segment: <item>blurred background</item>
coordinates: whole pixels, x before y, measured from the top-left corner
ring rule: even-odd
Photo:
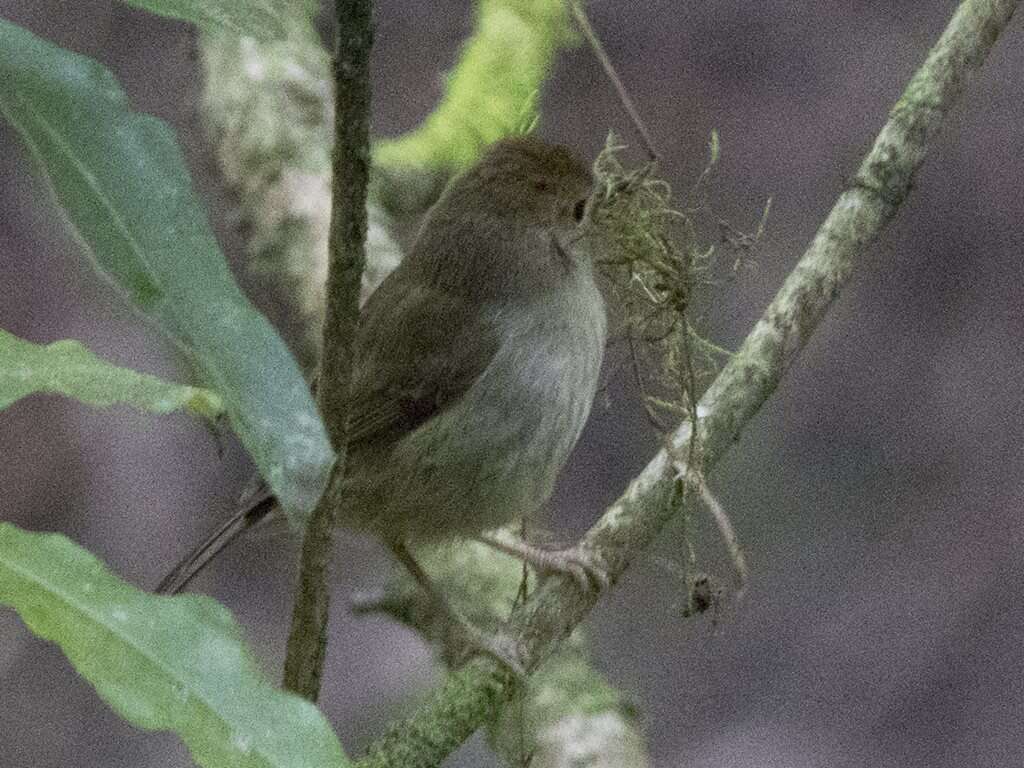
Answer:
[[[854,278],[780,388],[709,480],[733,519],[752,571],[747,594],[697,618],[684,619],[686,532],[677,524],[601,603],[589,621],[596,665],[636,701],[657,767],[890,766],[931,768],[1024,764],[1024,522],[1024,230],[1024,23],[1018,14],[947,124],[896,221],[859,260]],[[755,268],[712,288],[701,298],[707,335],[722,346],[736,348],[798,258],[884,121],[888,110],[947,22],[953,3],[780,1],[772,3],[591,0],[590,13],[663,154],[662,171],[680,191],[689,188],[703,167],[710,130],[720,133],[723,155],[709,195],[717,216],[753,231],[768,195],[774,200]],[[239,446],[184,416],[156,417],[121,409],[97,412],[60,397],[34,396],[0,412],[0,518],[30,529],[63,531],[133,583],[149,588],[232,507],[252,468]],[[38,343],[74,337],[111,361],[176,380],[187,376],[167,342],[145,325],[85,263],[11,127],[0,122],[0,327]],[[231,221],[232,198],[214,168],[196,108],[198,72],[192,28],[107,2],[0,1],[0,15],[107,65],[120,79],[136,109],[156,114],[176,127],[225,251],[237,266],[244,242]],[[173,736],[140,732],[120,721],[52,646],[32,637],[10,611],[0,611],[0,760],[6,768],[186,766],[188,754]],[[351,754],[357,754],[390,719],[411,708],[439,676],[430,653],[412,633],[384,619],[353,618],[340,598],[334,602],[323,708]],[[377,0],[373,129],[381,137],[411,129],[431,110],[473,20],[470,1]],[[658,449],[627,376],[619,375],[595,413],[552,502],[552,517],[563,538],[580,534]],[[283,538],[256,538],[235,546],[192,586],[221,600],[237,614],[269,675],[278,678],[289,618],[296,546]],[[585,46],[562,54],[543,97],[540,133],[594,157],[610,128],[632,137],[612,90]],[[375,543],[344,534],[334,567],[339,594],[379,584],[387,557]],[[702,567],[728,589],[733,576],[719,536],[700,512],[688,532]],[[238,269],[249,294],[276,322],[287,323],[272,294]],[[454,767],[493,763],[479,735],[448,761]]]

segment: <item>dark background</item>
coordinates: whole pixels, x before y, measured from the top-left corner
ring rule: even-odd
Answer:
[[[596,665],[636,698],[657,766],[891,766],[931,768],[1022,764],[1024,705],[1022,470],[1024,214],[1024,28],[1017,17],[945,127],[897,220],[860,259],[853,279],[784,383],[710,479],[734,521],[753,570],[747,597],[709,617],[683,620],[685,539],[677,525],[601,604],[590,620]],[[681,190],[697,177],[712,127],[722,135],[722,161],[711,195],[718,214],[752,230],[768,195],[775,200],[756,270],[707,292],[707,333],[725,347],[737,347],[797,259],[883,123],[888,109],[947,22],[954,3],[782,1],[771,3],[594,0],[590,12],[664,155],[663,172]],[[93,410],[49,396],[27,398],[0,413],[0,518],[34,530],[62,530],[135,584],[149,586],[230,509],[251,468],[233,442],[218,456],[218,443],[193,419]],[[84,263],[11,127],[0,123],[0,326],[38,343],[76,337],[112,361],[178,380],[185,375],[166,342],[145,326]],[[186,750],[170,735],[141,733],[114,716],[53,647],[32,637],[9,610],[0,613],[0,763],[10,768],[186,766]],[[137,109],[158,114],[177,128],[226,250],[235,262],[243,243],[225,220],[231,201],[210,163],[195,105],[197,73],[191,28],[106,2],[59,3],[0,0],[0,14],[59,44],[99,59],[116,73]],[[323,707],[352,754],[422,695],[438,676],[430,655],[414,635],[382,619],[354,619],[335,601]],[[470,3],[381,0],[377,5],[373,126],[377,135],[394,135],[415,125],[432,108],[472,18]],[[614,381],[610,409],[597,409],[552,504],[562,533],[582,531],[651,457],[658,446],[623,382]],[[289,615],[294,546],[266,537],[239,545],[195,584],[234,609],[272,677],[278,677]],[[541,133],[594,156],[610,127],[631,135],[610,89],[585,47],[563,54],[544,94]],[[387,559],[372,542],[345,535],[335,567],[340,591],[377,584]],[[695,539],[703,567],[728,583],[731,575],[719,539],[700,514]],[[454,766],[490,764],[479,737],[449,762]],[[269,295],[252,293],[274,317]]]

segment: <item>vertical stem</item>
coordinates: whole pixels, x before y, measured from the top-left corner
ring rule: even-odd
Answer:
[[[369,56],[372,45],[372,0],[335,0],[336,45],[333,68],[335,83],[335,141],[332,159],[332,203],[325,319],[318,394],[321,411],[338,457],[331,482],[336,482],[344,473],[346,433],[346,401],[351,377],[353,340],[358,319],[360,282],[365,263],[366,203],[370,159],[368,135],[370,105]],[[314,702],[318,696],[326,647],[326,631],[330,595],[327,579],[336,509],[328,500],[333,494],[325,494],[314,512],[306,532],[301,553],[300,581],[296,596],[284,670],[284,687]]]

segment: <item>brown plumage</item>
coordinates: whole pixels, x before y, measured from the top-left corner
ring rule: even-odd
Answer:
[[[554,481],[582,429],[596,390],[605,340],[605,307],[593,279],[589,260],[574,247],[592,183],[588,170],[567,149],[530,137],[516,137],[491,145],[478,164],[454,180],[426,217],[409,255],[368,300],[355,339],[346,480],[334,491],[342,525],[374,532],[405,560],[407,543],[476,535],[536,510],[550,495]],[[188,564],[205,563],[224,538],[205,544],[161,586],[168,592],[182,588],[194,572]],[[233,537],[253,523],[255,513],[243,511],[222,532]]]

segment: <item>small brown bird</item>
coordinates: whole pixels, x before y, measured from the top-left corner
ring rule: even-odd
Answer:
[[[532,137],[516,137],[495,142],[473,168],[454,180],[428,214],[408,256],[367,301],[355,339],[345,480],[335,490],[342,525],[376,533],[440,603],[444,600],[409,554],[407,544],[461,537],[476,537],[535,511],[549,498],[558,474],[581,433],[596,391],[606,338],[606,312],[587,256],[576,247],[593,183],[588,169],[566,149]],[[275,506],[265,497],[233,519],[178,567],[157,590],[177,592],[218,550]],[[508,540],[496,545],[546,570],[568,571],[578,579],[603,578],[585,555],[574,550],[552,551]],[[484,648],[507,661],[500,649]]]

